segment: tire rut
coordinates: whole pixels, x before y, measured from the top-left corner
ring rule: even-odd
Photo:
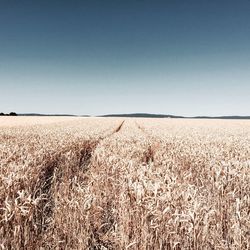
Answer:
[[[64,162],[63,161],[63,156],[73,148],[76,152],[75,153],[77,158],[78,158],[76,166],[73,167],[71,176],[73,177],[77,171],[81,171],[85,172],[89,170],[90,165],[92,157],[94,153],[100,142],[116,133],[120,132],[126,120],[123,120],[111,133],[97,140],[91,140],[85,141],[79,145],[74,144],[70,146],[64,151],[59,153],[51,160],[46,164],[38,178],[39,182],[36,188],[39,192],[35,192],[34,198],[43,197],[39,203],[37,208],[36,219],[35,219],[37,230],[37,235],[41,235],[48,227],[50,223],[51,218],[53,215],[54,206],[53,187],[55,184],[55,182],[60,182],[60,177],[64,174],[61,172],[65,170],[60,166],[60,161]]]
[[[30,232],[28,238],[25,232],[26,230],[22,230],[19,236],[22,249],[32,248],[41,242],[42,242],[48,228],[50,228],[54,213],[55,205],[55,194],[60,185],[61,180],[66,176],[69,177],[67,181],[71,183],[75,175],[79,172],[86,172],[90,166],[92,157],[96,149],[100,142],[116,133],[119,133],[123,127],[125,120],[123,120],[112,132],[96,140],[88,140],[81,142],[75,142],[69,145],[61,151],[51,156],[44,157],[48,160],[41,168],[40,172],[37,177],[32,188],[32,194],[31,198],[36,201],[36,203],[30,212],[33,218],[33,222],[23,220],[22,223],[24,227],[29,228],[27,231]]]
[[[81,169],[84,171],[88,170],[90,165],[92,156],[93,156],[94,152],[100,143],[102,141],[121,131],[122,128],[125,122],[125,120],[124,120],[117,126],[119,127],[115,128],[113,132],[109,134],[104,137],[103,137],[96,141],[91,145],[87,147],[85,147],[80,151],[81,157],[80,155],[79,165],[80,169]]]
[[[160,143],[156,141],[158,140],[150,134],[150,133],[146,131],[147,130],[136,121],[135,122],[135,123],[138,129],[144,134],[148,141],[148,146],[144,153],[142,158],[142,162],[146,164],[149,164],[155,161],[155,156],[158,149]]]
[[[114,132],[113,134],[119,132],[122,128],[124,124],[125,120],[117,127],[117,128]]]

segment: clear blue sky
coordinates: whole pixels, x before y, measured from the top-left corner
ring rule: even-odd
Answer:
[[[151,0],[70,0],[66,1],[62,0],[0,0],[0,112],[21,112],[92,114],[144,112],[183,115],[250,115],[250,0],[167,0],[163,1]]]

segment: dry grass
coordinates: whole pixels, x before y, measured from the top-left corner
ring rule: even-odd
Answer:
[[[14,117],[11,122],[7,121],[0,131],[0,246],[4,249],[217,249],[250,249],[250,170],[250,121],[240,121],[152,119],[117,119],[91,118],[83,119],[79,118],[56,120],[49,118],[42,121],[18,122],[18,126],[14,126],[15,122]],[[12,127],[5,125],[12,122]]]

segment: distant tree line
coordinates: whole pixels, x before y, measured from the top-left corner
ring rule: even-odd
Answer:
[[[0,116],[16,116],[18,115],[14,112],[10,112],[9,114],[6,114],[2,112],[1,111]]]

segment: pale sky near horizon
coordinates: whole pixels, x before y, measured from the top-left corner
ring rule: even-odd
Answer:
[[[250,0],[192,0],[188,1],[180,0],[114,0],[110,1],[92,0],[85,1],[75,0],[69,1],[29,0],[0,0],[0,112],[34,113],[60,113],[97,115],[115,113],[158,113],[190,116],[207,115],[250,115]]]

